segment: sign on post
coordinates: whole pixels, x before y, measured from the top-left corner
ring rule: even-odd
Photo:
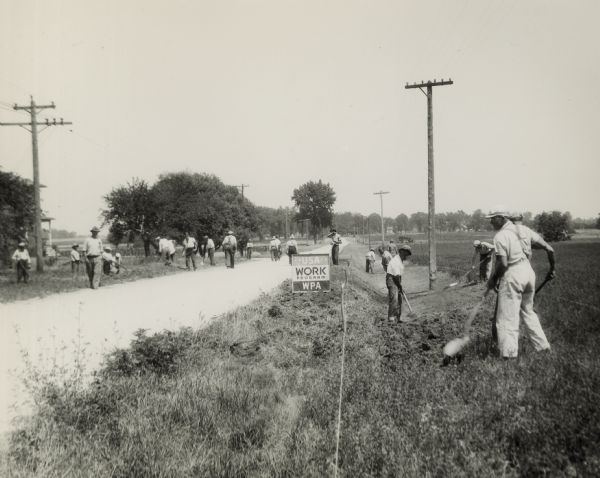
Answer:
[[[311,292],[330,291],[330,267],[328,254],[299,254],[292,256],[292,288],[293,292]]]

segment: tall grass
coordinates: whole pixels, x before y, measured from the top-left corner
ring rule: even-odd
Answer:
[[[289,283],[245,308],[229,314],[202,331],[185,330],[149,336],[141,331],[128,349],[113,352],[90,387],[44,387],[37,389],[37,414],[12,434],[5,470],[12,476],[323,476],[332,475],[341,343],[339,269],[334,270],[333,292],[319,295],[291,295]],[[458,334],[476,291],[466,289],[456,292],[442,310],[422,310],[418,324],[394,327],[373,325],[377,318],[385,317],[386,301],[352,281],[347,289],[348,336],[340,450],[341,476],[598,476],[600,472],[600,411],[599,407],[600,371],[596,345],[600,328],[596,313],[582,307],[573,308],[558,299],[559,294],[597,303],[590,293],[600,285],[598,244],[559,247],[559,274],[569,286],[552,283],[537,306],[554,351],[538,355],[523,339],[518,361],[502,362],[490,347],[488,322],[476,321],[476,339],[462,361],[441,368],[441,349],[446,341]]]

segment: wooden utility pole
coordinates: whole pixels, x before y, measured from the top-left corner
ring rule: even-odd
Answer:
[[[244,189],[245,187],[249,187],[249,185],[243,184],[241,185],[235,186],[241,189],[242,198],[244,198]]]
[[[0,123],[0,126],[18,126],[22,127],[31,133],[32,139],[33,171],[34,195],[35,206],[34,217],[34,234],[36,242],[36,271],[43,272],[42,230],[41,217],[41,208],[39,166],[38,149],[38,142],[37,138],[38,132],[37,126],[43,126],[42,131],[48,127],[55,126],[71,125],[71,122],[65,122],[61,117],[59,122],[55,119],[51,122],[47,119],[41,123],[37,123],[37,113],[44,109],[54,109],[55,105],[52,101],[50,105],[36,105],[31,95],[30,105],[26,106],[19,106],[15,104],[13,110],[25,110],[30,114],[31,122]]]
[[[434,160],[433,137],[433,127],[432,88],[435,86],[453,85],[452,79],[437,81],[435,78],[433,81],[421,82],[421,84],[412,83],[412,85],[406,84],[405,89],[419,88],[427,97],[427,107],[428,117],[427,121],[428,129],[428,218],[429,216],[428,227],[429,255],[429,289],[433,291],[437,273],[436,258],[435,227],[435,201],[434,178]],[[427,93],[422,89],[427,87]]]
[[[389,192],[379,191],[380,192],[375,192],[374,195],[380,195],[380,201],[381,221],[381,226],[382,242],[382,246],[385,246],[385,242],[384,244],[385,238],[384,227],[383,206],[383,202],[382,198],[384,194],[389,194]]]

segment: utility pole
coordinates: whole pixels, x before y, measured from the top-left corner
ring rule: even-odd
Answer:
[[[30,114],[31,122],[25,122],[0,123],[0,126],[18,126],[22,127],[31,133],[32,137],[33,172],[34,192],[35,209],[34,213],[34,233],[36,241],[36,271],[43,272],[42,230],[41,217],[40,179],[39,174],[38,141],[37,137],[38,133],[37,126],[43,126],[41,132],[45,129],[51,126],[56,126],[71,125],[71,122],[64,122],[62,117],[58,123],[54,117],[52,123],[47,119],[41,123],[37,123],[37,113],[44,109],[54,109],[56,105],[52,101],[50,105],[36,105],[32,96],[30,98],[30,105],[26,106],[19,106],[15,104],[13,110],[25,110]]]
[[[249,185],[243,184],[241,185],[235,186],[241,189],[242,198],[244,198],[244,189],[245,187],[249,187]]]
[[[433,137],[433,121],[432,92],[434,86],[453,85],[452,79],[437,81],[435,78],[433,81],[421,82],[421,84],[412,83],[412,85],[406,84],[405,89],[419,88],[427,97],[427,107],[428,117],[427,121],[428,129],[428,218],[429,216],[428,227],[429,255],[429,289],[433,291],[437,273],[436,258],[435,227],[435,201],[434,178],[434,160]],[[427,93],[422,89],[427,87]]]
[[[384,194],[389,194],[389,192],[379,191],[380,192],[375,192],[374,195],[380,195],[380,200],[381,220],[381,226],[382,242],[382,246],[385,246],[384,240],[385,240],[384,226],[383,207],[383,202],[382,198]]]

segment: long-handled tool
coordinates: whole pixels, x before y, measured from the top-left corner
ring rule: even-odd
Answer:
[[[415,315],[406,295],[403,289],[401,292],[401,294],[408,307],[409,311],[409,316],[414,317],[414,315]]]
[[[452,357],[462,350],[470,341],[470,331],[472,323],[482,306],[490,290],[488,287],[480,300],[471,311],[465,323],[464,327],[463,336],[452,340],[445,345],[443,351],[444,355],[448,357]]]

